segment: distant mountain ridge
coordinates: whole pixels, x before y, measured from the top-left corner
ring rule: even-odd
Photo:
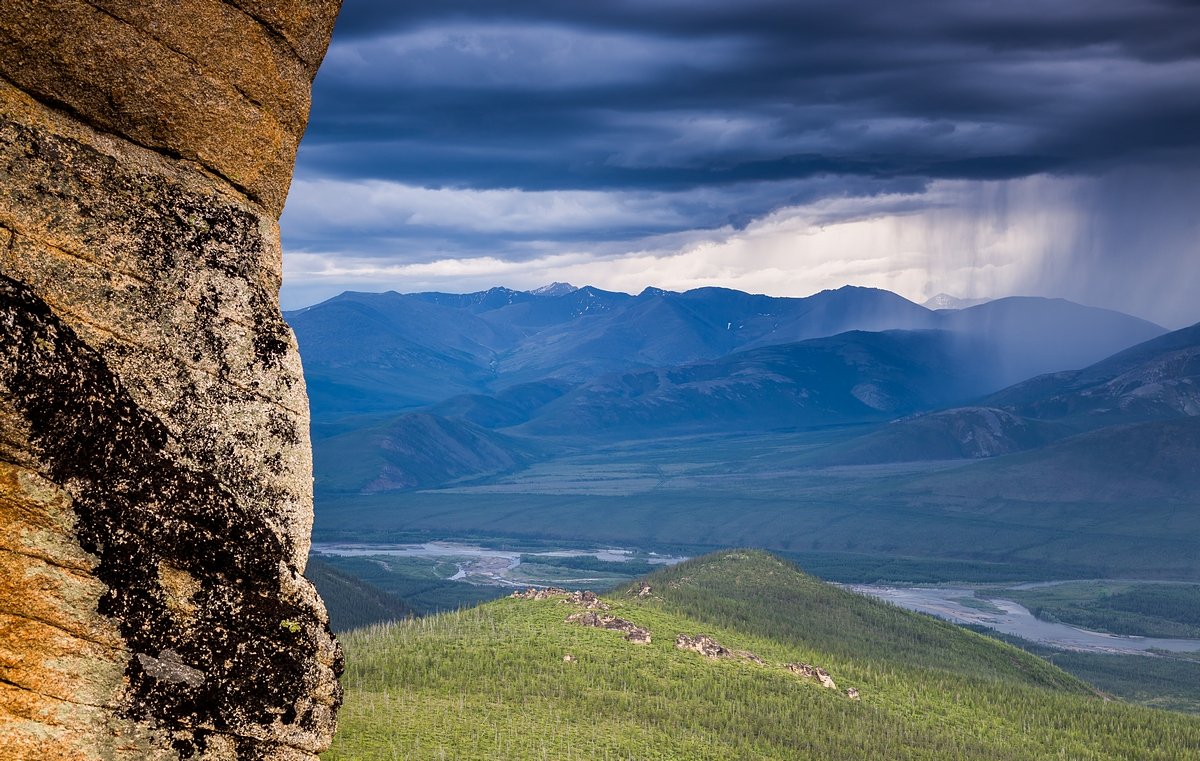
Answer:
[[[1200,323],[1140,344],[1083,369],[1037,377],[994,394],[988,402],[1025,415],[1042,419],[1070,419],[1089,427],[1105,422],[1124,422],[1200,415]]]
[[[941,560],[1056,569],[1054,574],[1131,574],[1136,577],[1200,578],[1195,548],[1200,529],[1200,325],[1169,333],[1138,318],[1052,299],[1010,297],[958,310],[932,311],[887,292],[852,288],[784,300],[720,289],[673,293],[656,289],[634,296],[585,287],[551,296],[497,289],[467,296],[348,294],[290,317],[298,330],[312,400],[318,527],[326,537],[341,537],[351,519],[368,535],[409,539],[428,531],[542,541],[595,535],[618,546],[757,544],[784,550]],[[854,324],[875,327],[812,336]]]
[[[984,339],[994,344],[996,376],[992,391],[1041,373],[1078,368],[1165,332],[1163,328],[1127,315],[1051,299],[1001,299],[958,311],[935,312],[885,290],[849,286],[803,298],[777,298],[718,288],[702,288],[680,293],[648,288],[638,296],[559,283],[531,292],[500,288],[468,294],[345,293],[320,304],[285,314],[300,343],[315,419],[358,412],[395,411],[437,403],[457,394],[491,394],[513,385],[551,379],[579,384],[609,373],[664,367],[720,358],[734,352],[831,336],[849,331],[946,330]]]
[[[623,437],[658,438],[701,432],[764,432],[883,422],[963,404],[1045,372],[1072,371],[1163,333],[1164,329],[1131,316],[1053,299],[1009,297],[957,310],[932,311],[885,290],[849,286],[803,298],[777,298],[710,286],[680,293],[650,287],[637,295],[554,282],[529,292],[497,287],[469,294],[348,292],[309,308],[286,313],[300,344],[313,415],[317,488],[323,495],[421,489],[519,470],[565,446]],[[887,426],[876,435],[827,453],[850,463],[988,457],[1043,445],[1064,435],[1062,425],[1026,420],[1031,414],[997,398],[975,412],[948,411]],[[1190,398],[1191,386],[1171,386],[1178,399]],[[1090,375],[1069,376],[1084,384]]]
[[[506,472],[532,463],[540,456],[536,444],[482,428],[466,421],[450,419],[425,413],[407,413],[379,425],[357,429],[321,441],[318,448],[321,461],[336,463],[336,467],[322,467],[317,470],[315,488],[322,493],[340,492],[371,493],[436,486],[467,476]]]
[[[555,282],[529,290],[528,293],[541,296],[559,296],[571,293],[578,289],[569,283],[564,283],[555,281]]]

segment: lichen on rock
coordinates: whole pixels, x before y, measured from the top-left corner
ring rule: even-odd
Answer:
[[[295,342],[278,309],[281,262],[277,221],[307,117],[311,80],[327,45],[339,1],[184,0],[183,5],[125,0],[49,0],[0,14],[0,389],[0,729],[6,759],[312,759],[329,744],[340,699],[341,656],[319,597],[304,576],[313,506],[307,401]]]

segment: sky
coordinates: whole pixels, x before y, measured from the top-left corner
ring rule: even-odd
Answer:
[[[284,308],[304,307],[345,290],[466,292],[500,286],[524,289],[558,281],[637,293],[649,285],[674,290],[714,285],[779,296],[803,296],[848,284],[887,288],[919,302],[942,291],[965,299],[1042,294],[1125,311],[1174,329],[1200,321],[1200,3],[1193,0],[822,1],[802,0],[605,0],[441,0],[429,3],[347,0],[314,88],[312,113],[283,218]]]

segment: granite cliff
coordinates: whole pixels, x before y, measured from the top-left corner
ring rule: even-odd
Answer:
[[[311,759],[329,744],[341,695],[337,680],[343,661],[321,601],[304,576],[313,508],[308,407],[296,344],[277,307],[282,262],[277,223],[308,114],[311,83],[328,42],[341,0],[38,0],[6,4],[0,18],[0,744],[5,759]]]

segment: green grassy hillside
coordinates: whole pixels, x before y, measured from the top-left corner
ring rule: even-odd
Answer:
[[[618,632],[566,623],[566,616],[580,609],[556,600],[503,599],[467,611],[358,630],[343,637],[348,664],[341,728],[327,759],[823,759],[1138,759],[1185,759],[1200,753],[1200,719],[1104,701],[1077,679],[1020,650],[961,629],[826,585],[798,572],[792,564],[761,552],[735,551],[695,559],[649,577],[653,595],[642,599],[622,589],[606,598],[613,614],[651,631],[651,645],[632,644]],[[763,664],[739,657],[712,659],[674,647],[677,634],[708,634],[727,648],[754,652]],[[827,668],[839,689],[828,689],[783,668],[794,661]],[[851,686],[861,693],[858,701],[844,694]]]

